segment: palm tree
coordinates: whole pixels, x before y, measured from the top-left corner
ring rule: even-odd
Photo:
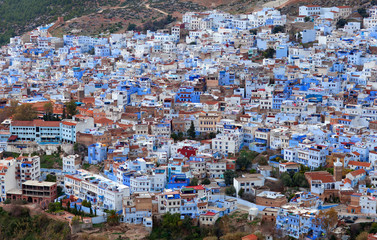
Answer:
[[[108,213],[107,219],[107,223],[111,226],[119,225],[120,221],[120,217],[119,214],[117,214],[115,210],[110,210]]]

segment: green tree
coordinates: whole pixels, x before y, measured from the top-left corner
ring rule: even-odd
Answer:
[[[136,30],[137,25],[132,23],[129,23],[127,27],[127,31],[132,31]]]
[[[67,113],[68,117],[67,115],[68,118],[72,118],[72,116],[76,115],[77,111],[77,106],[75,101],[73,100],[72,100],[66,104],[66,109]]]
[[[294,174],[292,178],[292,185],[294,186],[308,188],[309,186],[309,185],[305,177],[305,175],[299,172],[298,172]]]
[[[120,217],[119,214],[117,214],[115,210],[110,210],[108,213],[107,219],[107,223],[111,226],[114,226],[119,225],[120,221]]]
[[[171,135],[171,138],[175,141],[179,140],[178,139],[178,135],[177,134],[173,132]]]
[[[244,171],[248,169],[251,165],[252,164],[252,160],[259,154],[248,150],[242,150],[239,155],[239,156],[236,161],[237,169],[243,170]]]
[[[191,123],[190,127],[187,131],[187,135],[192,139],[195,139],[196,135],[196,133],[194,123],[192,120]]]
[[[53,104],[50,102],[46,102],[48,103],[44,104],[44,112],[46,115],[53,114]]]
[[[337,21],[336,26],[337,30],[338,28],[342,28],[346,25],[348,21],[346,19],[342,18],[341,18]]]
[[[212,182],[207,178],[206,178],[202,180],[201,184],[206,185],[208,185]]]
[[[308,16],[306,16],[304,19],[305,22],[308,22],[312,19]]]
[[[226,185],[229,186],[227,185],[232,185],[233,183],[233,179],[237,177],[237,173],[235,171],[231,170],[226,170],[224,173],[224,180]]]
[[[56,182],[56,176],[51,174],[49,174],[46,176],[46,180],[44,181],[51,182]]]
[[[284,26],[283,26],[277,25],[279,26],[275,26],[272,30],[273,35],[274,34],[279,33],[283,33],[285,30]]]
[[[37,118],[37,112],[35,108],[30,104],[22,104],[17,107],[15,113],[13,117],[13,120],[22,121],[32,121],[32,120]]]
[[[209,139],[217,138],[216,137],[216,133],[214,132],[210,132],[209,135]]]
[[[183,132],[178,132],[178,136],[177,134],[178,140],[182,140],[183,138]]]
[[[264,58],[273,58],[276,52],[276,50],[274,50],[274,49],[270,47],[271,48],[269,48],[262,52],[263,59]]]
[[[255,35],[257,35],[258,31],[257,29],[251,29],[249,30],[250,34]]]
[[[373,233],[373,234],[377,233],[377,223],[372,223],[371,227],[370,228],[369,233]]]
[[[63,107],[62,119],[66,119],[67,117],[66,113],[66,109],[64,108]]]
[[[240,188],[238,192],[238,195],[241,199],[243,197],[245,190],[242,188]]]
[[[284,172],[286,173],[282,173],[280,177],[280,178],[282,182],[285,187],[291,187],[292,185],[292,180],[291,176],[288,173]]]
[[[369,15],[366,10],[365,8],[360,8],[356,11],[364,18],[365,18],[369,17]]]
[[[189,185],[190,186],[197,186],[199,182],[198,178],[195,177],[191,179]]]
[[[235,196],[236,192],[236,190],[234,186],[230,186],[225,189],[225,194],[229,196]]]

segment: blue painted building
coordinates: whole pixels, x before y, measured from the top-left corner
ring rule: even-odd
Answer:
[[[88,147],[88,160],[89,164],[97,164],[103,161],[107,158],[107,147],[104,145],[100,143],[96,143],[91,145]]]

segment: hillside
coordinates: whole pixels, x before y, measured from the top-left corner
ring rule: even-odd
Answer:
[[[89,14],[97,9],[102,5],[106,5],[117,4],[118,0],[102,0],[98,1],[88,0],[61,0],[57,1],[53,0],[2,0],[0,3],[0,44],[3,44],[9,41],[9,37],[21,34],[43,24],[49,23],[55,21],[58,16],[64,16],[65,19],[70,19],[74,17]]]
[[[46,215],[40,214],[32,216],[30,213],[29,209],[17,205],[8,207],[8,211],[6,211],[0,206],[0,239],[51,239],[62,240],[71,238],[71,233],[70,228],[67,223],[61,222],[56,221],[48,218]]]
[[[282,6],[282,12],[286,14],[293,14],[297,13],[298,6],[307,3],[316,4],[325,6],[334,5],[346,5],[357,6],[361,3],[371,2],[368,0],[359,1],[353,0],[340,0],[332,1],[316,0],[312,1],[302,0],[277,0],[273,1],[267,0],[195,0],[188,1],[180,0],[66,0],[0,0],[0,45],[7,43],[10,37],[22,34],[38,26],[56,21],[61,15],[66,22],[53,31],[53,36],[61,36],[64,34],[85,34],[94,36],[103,33],[121,33],[125,31],[135,29],[140,30],[161,28],[173,21],[175,17],[179,18],[185,11],[203,11],[209,9],[218,9],[233,13],[246,13],[258,8],[275,6],[276,7]],[[168,14],[174,17],[168,18]]]

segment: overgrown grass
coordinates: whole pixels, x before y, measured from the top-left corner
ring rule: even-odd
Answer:
[[[45,168],[50,169],[55,168],[55,166],[59,166],[57,167],[62,168],[62,160],[59,155],[60,154],[55,154],[51,155],[42,155],[41,157],[41,161],[40,166],[41,168]]]

